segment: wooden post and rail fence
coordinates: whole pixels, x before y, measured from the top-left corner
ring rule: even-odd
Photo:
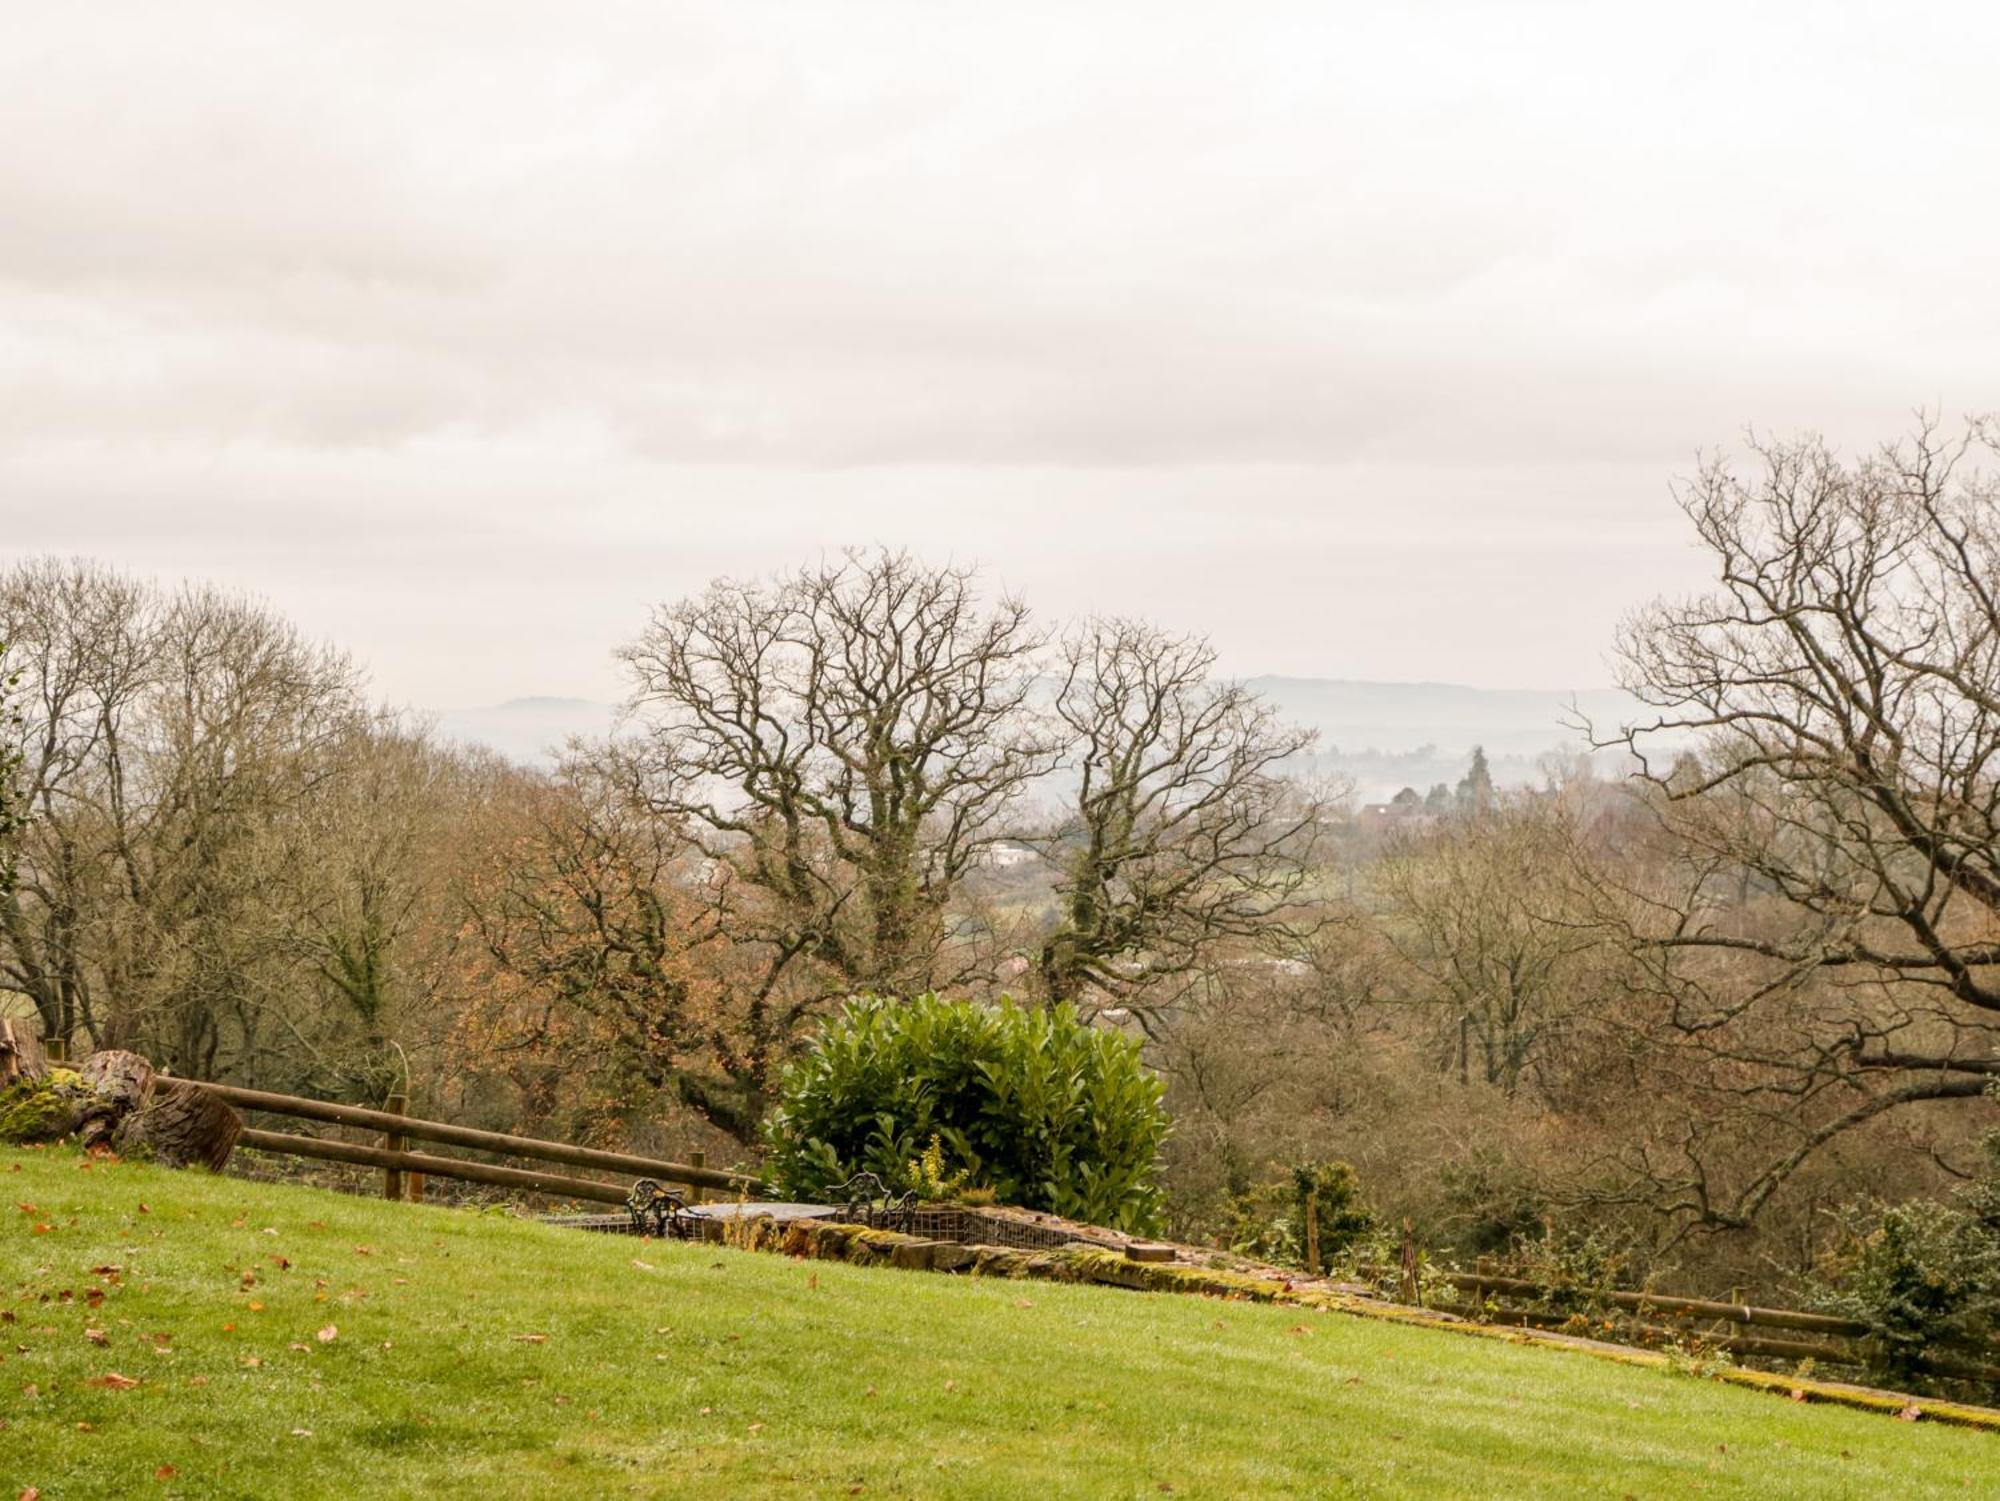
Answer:
[[[754,1176],[707,1168],[702,1152],[686,1163],[584,1147],[420,1119],[405,1114],[406,1100],[400,1093],[388,1099],[389,1109],[379,1110],[202,1081],[190,1081],[240,1110],[286,1116],[382,1134],[379,1146],[252,1128],[243,1129],[238,1145],[263,1151],[382,1169],[385,1198],[421,1200],[427,1178],[446,1178],[563,1198],[623,1206],[633,1177],[646,1177],[686,1185],[697,1192],[708,1188],[734,1195],[762,1196],[766,1185]],[[516,1168],[410,1150],[411,1139],[505,1156],[622,1175],[626,1181],[615,1183],[534,1168]]]
[[[1438,1309],[1486,1322],[1598,1335],[1616,1341],[1658,1344],[1695,1337],[1708,1348],[1758,1358],[1850,1365],[1864,1364],[1859,1346],[1877,1333],[1868,1323],[1840,1316],[1634,1290],[1584,1287],[1556,1289],[1534,1281],[1497,1274],[1483,1266],[1474,1272],[1433,1272],[1428,1275],[1467,1297],[1433,1304]],[[2000,1383],[2000,1350],[1990,1343],[1969,1341],[1947,1353],[1926,1353],[1922,1364],[1938,1375]],[[1402,1282],[1403,1302],[1416,1302],[1407,1233],[1403,1266],[1362,1267],[1364,1273]],[[1544,1300],[1558,1291],[1581,1306],[1568,1312],[1508,1305]],[[1601,1329],[1609,1309],[1627,1315],[1612,1328]],[[1780,1331],[1776,1336],[1748,1332],[1760,1329]],[[1811,1334],[1819,1339],[1786,1337]]]

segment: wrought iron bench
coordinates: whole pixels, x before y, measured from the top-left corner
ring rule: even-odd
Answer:
[[[688,1207],[684,1194],[680,1190],[666,1187],[649,1177],[636,1180],[626,1200],[626,1208],[631,1216],[634,1232],[663,1239],[681,1230],[683,1217]]]
[[[893,1196],[879,1176],[871,1172],[862,1172],[834,1188],[833,1197],[844,1204],[847,1222],[877,1228],[909,1232],[914,1222],[918,1197],[914,1190]]]

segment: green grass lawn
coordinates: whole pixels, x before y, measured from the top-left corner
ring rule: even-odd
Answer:
[[[1003,1497],[1897,1497],[2000,1495],[2000,1438],[1788,1401],[1682,1375],[1331,1314],[1103,1289],[876,1270],[558,1230],[487,1213],[419,1208],[47,1152],[0,1152],[0,1501],[34,1486],[45,1501],[74,1497],[724,1496]]]

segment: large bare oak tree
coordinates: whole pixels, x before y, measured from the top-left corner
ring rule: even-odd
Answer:
[[[1685,489],[1680,501],[1717,568],[1718,587],[1699,598],[1658,603],[1631,622],[1622,643],[1623,685],[1657,712],[1608,740],[1634,751],[1672,852],[1671,873],[1618,893],[1667,1028],[1707,1062],[1704,1077],[1719,1113],[1692,1124],[1683,1150],[1649,1162],[1677,1211],[1709,1226],[1742,1226],[1816,1149],[1858,1125],[1925,1102],[1974,1100],[2000,1079],[2000,512],[1992,481],[1976,464],[1994,453],[1996,430],[1977,424],[1953,442],[1928,423],[1907,440],[1846,463],[1816,439],[1757,445],[1750,473],[1713,461]],[[1767,1150],[1757,1169],[1718,1176],[1701,1144],[1730,1115]]]
[[[1053,760],[1052,740],[1026,711],[1042,640],[1023,604],[1007,597],[985,605],[971,569],[925,566],[901,551],[852,552],[765,582],[718,581],[699,597],[662,608],[624,655],[632,673],[653,803],[740,886],[762,897],[737,909],[757,931],[739,931],[787,962],[801,958],[826,967],[830,989],[909,994],[958,982],[968,967],[947,909],[956,888],[1007,831],[1007,811]]]
[[[1041,984],[1052,998],[1077,1001],[1092,993],[1129,1002],[1165,980],[1192,979],[1229,949],[1248,959],[1270,959],[1301,938],[1308,924],[1303,895],[1312,874],[1323,805],[1286,775],[1286,765],[1312,745],[1312,732],[1281,725],[1271,709],[1243,685],[1214,678],[1215,650],[1204,638],[1173,635],[1144,622],[1110,619],[1091,622],[1064,640],[1054,706],[1077,782],[1069,814],[1044,844],[1057,867],[1058,920],[1038,955]]]

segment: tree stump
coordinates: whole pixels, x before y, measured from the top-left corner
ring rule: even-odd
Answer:
[[[154,1088],[154,1069],[147,1059],[131,1051],[113,1049],[95,1052],[77,1068],[90,1094],[79,1102],[73,1129],[84,1146],[89,1147],[104,1143],[120,1132],[126,1121],[144,1108]]]
[[[143,1147],[160,1163],[176,1167],[199,1164],[218,1172],[226,1165],[242,1132],[242,1122],[233,1109],[213,1093],[184,1081],[169,1079],[156,1081],[144,1106],[122,1120],[115,1142],[124,1153]]]
[[[47,1071],[46,1056],[40,1040],[24,1021],[16,1019],[0,1019],[0,1090],[22,1081],[40,1079]]]

